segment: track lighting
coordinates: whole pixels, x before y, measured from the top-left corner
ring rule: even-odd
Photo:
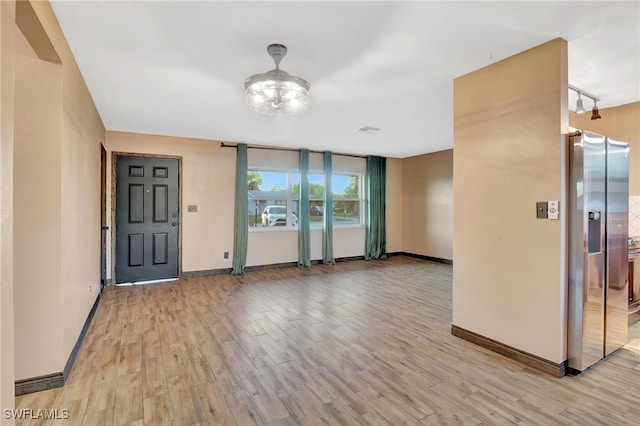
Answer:
[[[586,111],[583,106],[583,101],[581,98],[581,92],[578,92],[578,98],[576,102],[576,107],[575,111],[577,114],[581,114],[586,112]]]
[[[591,120],[594,120],[601,119],[597,105],[597,100],[594,99],[594,107],[593,105]]]
[[[585,91],[571,85],[568,85],[569,89],[577,93],[578,97],[576,103],[575,113],[580,114],[585,113],[586,111],[583,105],[583,101],[581,97],[583,95],[593,100],[594,104],[593,104],[591,120],[601,119],[597,105],[597,103],[600,99],[597,97],[586,92]]]

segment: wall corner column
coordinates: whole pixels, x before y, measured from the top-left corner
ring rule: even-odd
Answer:
[[[12,409],[15,403],[14,382],[14,307],[13,284],[13,176],[14,112],[15,38],[15,1],[1,1],[0,6],[0,173],[0,356],[0,409]],[[13,419],[3,419],[1,424],[14,424]]]
[[[568,128],[567,41],[556,39],[455,79],[454,84],[454,242],[453,326],[561,366],[566,357],[566,216],[560,220],[536,219],[535,201],[566,200],[566,166],[564,134]]]

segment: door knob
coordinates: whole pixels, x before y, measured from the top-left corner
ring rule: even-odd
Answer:
[[[177,224],[177,222],[172,222],[172,226],[176,226]]]

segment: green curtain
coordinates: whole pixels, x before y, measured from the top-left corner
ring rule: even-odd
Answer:
[[[386,188],[386,158],[375,156],[367,156],[366,177],[367,209],[365,223],[366,230],[365,241],[365,260],[386,258],[386,223],[385,210]]]
[[[299,189],[300,197],[298,209],[298,267],[311,267],[310,256],[310,217],[309,194],[309,180],[308,176],[309,170],[309,150],[305,149],[301,149],[299,155],[300,181],[300,185]]]
[[[237,275],[244,274],[246,263],[248,239],[248,175],[247,144],[239,144],[237,148],[235,198],[234,244],[232,270],[232,274]]]
[[[333,251],[333,213],[332,178],[332,153],[328,151],[323,152],[324,168],[324,177],[325,181],[324,200],[323,225],[322,248],[323,264],[335,264],[335,261]]]

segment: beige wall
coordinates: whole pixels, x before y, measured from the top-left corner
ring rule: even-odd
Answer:
[[[565,249],[566,217],[556,221],[535,219],[535,202],[541,200],[561,200],[565,198],[564,165],[566,148],[562,134],[567,131],[567,42],[557,39],[456,79],[454,83],[454,237],[453,324],[463,328],[557,363],[566,359],[565,337],[566,293]]]
[[[403,169],[404,159],[392,158],[387,158],[386,167],[386,240],[387,252],[391,253],[404,251],[403,244],[403,201],[404,197],[403,190]]]
[[[49,3],[35,1],[32,5],[43,33],[51,41],[62,63],[56,64],[38,59],[20,32],[18,38],[19,51],[16,62],[15,97],[15,127],[16,149],[14,159],[14,227],[15,255],[14,259],[15,363],[15,379],[23,379],[62,371],[99,292],[100,226],[100,143],[104,138],[104,127]]]
[[[388,213],[388,242],[394,241],[394,231],[401,237],[400,249],[389,249],[389,251],[400,251],[448,259],[453,258],[453,150],[399,159],[388,159]],[[630,143],[630,195],[640,195],[640,118],[640,102],[601,110],[602,120],[590,120],[591,114],[581,114],[569,113],[569,123],[572,127],[601,133]],[[402,206],[395,211],[402,211],[401,219],[395,219],[391,210],[396,208],[398,204]],[[394,170],[400,170],[401,174],[394,178]],[[389,201],[395,197],[396,201]]]
[[[640,195],[640,102],[600,110],[601,119],[591,121],[591,113],[580,114],[570,113],[569,118],[569,122],[571,127],[578,129],[586,130],[601,134],[630,143],[630,195]]]
[[[181,183],[181,217],[182,271],[198,271],[231,267],[231,259],[223,259],[224,251],[233,252],[234,195],[235,163],[236,150],[227,148],[221,148],[219,142],[172,137],[116,132],[107,132],[106,147],[110,167],[113,153],[134,153],[177,156],[182,158]],[[112,223],[111,210],[112,197],[107,195],[107,223]],[[112,271],[111,254],[111,247],[108,243],[108,271]],[[198,205],[197,213],[187,213],[187,205]],[[109,192],[114,187],[109,169],[107,188]],[[113,234],[108,240],[115,238]]]
[[[447,150],[436,153],[406,158],[402,161],[402,243],[403,251],[410,253],[451,260],[453,256],[453,150]]]
[[[17,335],[15,350],[17,354],[34,354],[16,359],[16,376],[23,379],[59,371],[64,364],[60,337],[62,309],[61,286],[61,252],[62,192],[61,180],[62,170],[62,74],[60,65],[42,61],[34,53],[21,32],[17,37],[19,52],[16,61],[15,92],[14,203],[14,240],[15,319]],[[34,334],[41,333],[37,339],[20,337]],[[48,352],[50,357],[33,356]]]
[[[177,156],[182,158],[182,272],[230,268],[233,259],[223,259],[223,252],[233,252],[233,242],[235,159],[236,153],[234,149],[220,147],[220,143],[216,141],[116,132],[107,132],[107,149],[109,157],[114,153],[135,153]],[[292,262],[297,262],[297,231],[269,230],[249,231],[247,261],[247,266]],[[353,228],[334,228],[334,257],[362,256],[364,252],[364,228],[360,226]],[[249,167],[297,169],[297,153],[279,151],[249,150]],[[333,167],[335,171],[355,171],[364,173],[365,159],[338,156],[334,156]],[[311,256],[313,260],[321,259],[321,230],[311,230]],[[186,213],[186,207],[189,203],[198,205],[198,213]],[[109,247],[108,270],[112,270],[111,251]],[[311,164],[320,167],[319,158],[313,158]],[[111,173],[108,173],[108,188],[112,188]],[[108,212],[111,212],[111,197],[108,197]],[[113,222],[110,216],[108,222]]]
[[[13,252],[13,196],[14,94],[15,38],[17,31],[15,24],[15,3],[10,1],[1,1],[0,6],[0,160],[0,408],[9,409],[14,407],[14,337]],[[13,424],[13,421],[2,419],[2,424]]]

